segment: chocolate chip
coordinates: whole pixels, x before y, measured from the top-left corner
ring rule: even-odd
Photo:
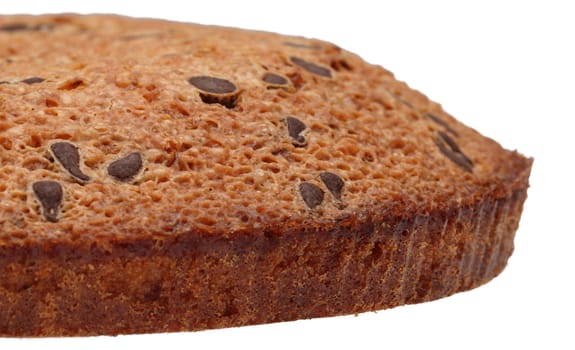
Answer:
[[[301,67],[307,71],[314,74],[325,77],[329,78],[333,77],[332,76],[331,70],[325,67],[320,66],[297,57],[296,57],[291,56],[290,59],[293,63]]]
[[[51,222],[57,222],[59,209],[63,198],[63,191],[62,187],[58,182],[47,180],[35,182],[32,186],[34,192],[41,204],[43,209],[43,214],[46,219]]]
[[[263,81],[269,84],[274,85],[286,85],[288,84],[288,80],[284,77],[273,73],[266,73],[263,78]]]
[[[117,160],[111,163],[108,167],[108,174],[118,180],[124,182],[129,180],[136,176],[139,173],[143,166],[143,162],[141,154],[136,152],[130,154],[123,158]]]
[[[32,78],[28,78],[21,81],[22,83],[29,84],[29,85],[37,83],[41,83],[45,81],[45,79],[38,77],[30,77]]]
[[[238,95],[236,86],[231,82],[227,80],[208,76],[196,76],[188,79],[188,83],[201,90],[200,97],[204,103],[211,104],[217,103],[229,108],[235,107]]]
[[[4,31],[5,32],[9,32],[30,31],[34,31],[49,30],[53,28],[53,25],[49,24],[39,24],[34,26],[24,23],[10,23],[12,24],[8,24],[0,26],[0,32]]]
[[[76,146],[68,142],[57,142],[52,144],[50,148],[55,157],[64,168],[64,169],[70,173],[73,177],[82,182],[86,182],[90,180],[90,177],[82,172],[80,169],[80,155]]]
[[[22,31],[31,30],[32,27],[25,23],[10,23],[12,24],[7,24],[0,26],[0,31],[9,32],[15,32]]]
[[[461,150],[454,140],[445,133],[441,131],[437,131],[438,136],[434,140],[440,151],[448,158],[464,170],[468,172],[472,172],[473,163]]]
[[[299,185],[299,191],[306,205],[311,209],[315,208],[323,202],[324,196],[324,192],[317,186],[311,183],[304,182]]]
[[[452,129],[448,123],[436,116],[430,113],[426,113],[425,116],[437,124],[441,126],[448,132],[449,132],[455,136],[459,136],[459,134],[453,129]]]
[[[189,79],[188,82],[192,85],[201,90],[205,92],[216,94],[227,94],[232,93],[236,90],[236,86],[231,82],[227,80],[208,76],[196,76]]]
[[[323,172],[319,175],[322,181],[326,186],[331,193],[337,200],[341,200],[342,193],[344,182],[341,177],[334,173],[330,172]]]
[[[300,120],[294,117],[289,116],[284,119],[287,125],[289,136],[293,139],[292,144],[297,147],[301,147],[306,146],[307,142],[305,138],[302,134],[305,130],[307,128],[305,124]]]

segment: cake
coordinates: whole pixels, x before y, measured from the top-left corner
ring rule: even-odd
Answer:
[[[477,287],[500,274],[509,259],[527,192],[532,159],[508,150],[452,117],[437,103],[397,79],[391,72],[325,41],[256,31],[108,15],[46,15],[42,16],[0,16],[0,311],[0,336],[74,336],[189,331],[359,313],[430,301]]]

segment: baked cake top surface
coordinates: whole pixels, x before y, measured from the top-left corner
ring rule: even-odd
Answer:
[[[30,240],[91,239],[148,235],[170,235],[188,232],[228,236],[238,233],[261,234],[267,231],[327,226],[351,218],[360,219],[368,215],[405,215],[447,209],[513,190],[527,181],[531,160],[502,149],[500,145],[454,119],[436,103],[394,78],[392,73],[334,45],[317,40],[229,28],[112,16],[51,15],[47,16],[0,16],[0,244]]]

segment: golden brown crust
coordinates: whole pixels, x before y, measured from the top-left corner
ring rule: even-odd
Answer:
[[[0,275],[0,334],[18,336],[110,334],[190,330],[234,326],[361,312],[440,298],[482,284],[500,273],[513,249],[513,240],[525,199],[532,160],[510,151],[450,117],[440,106],[395,79],[391,73],[329,43],[262,32],[109,16],[68,16],[0,17]]]

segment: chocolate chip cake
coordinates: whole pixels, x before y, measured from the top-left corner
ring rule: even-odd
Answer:
[[[0,16],[0,335],[5,336],[33,336],[92,335],[184,331],[257,324],[364,312],[433,300],[478,286],[500,274],[510,256],[527,190],[532,160],[504,148],[453,118],[436,103],[394,78],[392,73],[328,42],[238,29],[112,16],[48,15],[44,16]]]

